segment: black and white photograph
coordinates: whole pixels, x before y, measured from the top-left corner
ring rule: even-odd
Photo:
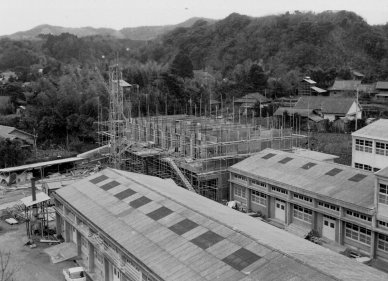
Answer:
[[[388,0],[272,0],[142,0],[2,0],[0,21],[0,281],[388,281]]]

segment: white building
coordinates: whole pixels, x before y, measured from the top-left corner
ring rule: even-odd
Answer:
[[[352,167],[369,171],[375,172],[388,166],[388,119],[381,119],[372,123],[353,133],[352,134]]]

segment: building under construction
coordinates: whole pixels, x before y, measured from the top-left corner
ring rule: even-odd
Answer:
[[[127,84],[122,78],[117,66],[111,70],[109,84],[110,98],[109,121],[105,123],[100,122],[99,134],[110,147],[110,164],[115,168],[144,174],[173,179],[178,185],[217,201],[228,200],[228,167],[265,148],[271,148],[283,150],[290,150],[305,141],[305,136],[293,133],[292,129],[284,129],[281,125],[264,127],[251,121],[241,124],[240,117],[236,123],[233,115],[228,118],[182,115],[164,115],[133,118],[124,114],[123,103],[128,104],[128,100],[124,97],[124,88]]]

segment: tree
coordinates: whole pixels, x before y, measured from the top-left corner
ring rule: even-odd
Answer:
[[[262,68],[262,67],[257,64],[253,64],[250,69],[249,71],[249,75],[248,79],[251,89],[251,90],[256,91],[262,90],[262,89],[266,88],[267,84],[268,77],[267,76],[264,72]]]
[[[23,164],[25,160],[26,160],[30,153],[27,149],[22,148],[21,144],[19,141],[15,140],[6,139],[0,141],[0,165],[2,168],[7,167],[17,166]]]
[[[182,51],[175,56],[175,57],[171,64],[170,68],[170,72],[175,75],[179,76],[183,78],[192,78],[193,76],[193,66],[192,62],[188,56]]]

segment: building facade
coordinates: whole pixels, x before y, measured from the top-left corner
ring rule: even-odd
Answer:
[[[388,204],[386,209],[385,206],[388,202],[381,198],[380,216],[375,214],[376,207],[374,191],[379,187],[374,185],[378,178],[373,174],[359,171],[350,167],[311,159],[291,153],[267,149],[235,165],[230,168],[230,199],[240,202],[241,206],[250,212],[259,212],[267,218],[288,229],[292,232],[305,235],[312,230],[316,231],[320,236],[373,258],[382,259],[388,261],[388,251],[386,244],[388,237]],[[384,180],[380,193],[383,199],[386,190]]]
[[[57,228],[57,233],[61,233],[65,240],[76,247],[78,254],[78,263],[84,267],[92,280],[117,281],[182,280],[221,280],[225,281],[270,280],[339,280],[359,281],[368,280],[387,280],[387,275],[377,270],[355,262],[343,256],[267,224],[180,187],[169,181],[144,175],[110,169],[106,169],[98,173],[57,190],[54,194]],[[321,261],[323,256],[330,262]],[[277,270],[280,266],[285,270]]]
[[[388,119],[380,119],[364,127],[357,131],[352,133],[352,167],[359,169],[368,171],[375,172],[388,166]]]

